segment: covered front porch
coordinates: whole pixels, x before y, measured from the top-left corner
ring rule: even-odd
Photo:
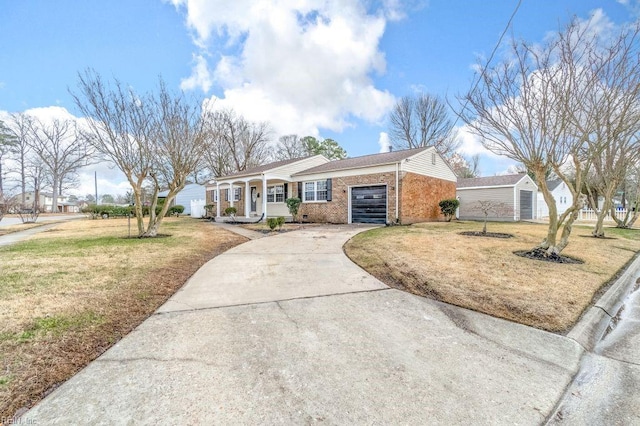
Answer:
[[[285,200],[293,196],[294,185],[290,179],[285,176],[262,174],[250,176],[229,178],[216,181],[212,190],[211,203],[216,207],[212,210],[215,214],[216,221],[256,222],[260,219],[264,219],[268,217],[284,217],[288,221],[292,220],[286,204]],[[234,219],[224,212],[229,207],[235,207],[236,211]]]

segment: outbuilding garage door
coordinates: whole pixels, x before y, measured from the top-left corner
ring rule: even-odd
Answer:
[[[351,223],[371,223],[382,224],[386,223],[387,215],[387,193],[386,186],[376,186],[356,187],[351,189]]]
[[[534,192],[530,191],[520,190],[520,220],[527,220],[533,219],[533,205],[532,201],[533,193]]]

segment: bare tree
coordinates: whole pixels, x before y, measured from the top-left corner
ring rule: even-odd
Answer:
[[[143,187],[150,174],[153,165],[151,113],[147,97],[141,97],[116,79],[112,87],[104,83],[97,73],[88,70],[79,76],[79,93],[72,93],[76,104],[87,119],[87,128],[85,135],[98,152],[115,163],[116,167],[123,172],[132,188],[134,197],[134,206],[139,237],[144,235],[145,230],[143,214]]]
[[[454,153],[448,160],[451,167],[458,178],[474,178],[480,176],[479,165],[479,154],[473,155],[468,159],[458,153]]]
[[[186,99],[183,94],[172,95],[161,80],[158,94],[139,95],[115,79],[113,87],[106,85],[99,75],[89,70],[78,76],[80,93],[72,94],[78,107],[87,118],[88,129],[85,133],[88,139],[101,154],[115,163],[127,178],[132,188],[139,237],[152,237],[157,235],[165,214],[177,192],[183,188],[189,175],[195,172],[206,147],[201,102]],[[157,196],[161,188],[167,188],[169,192],[162,211],[156,216]],[[145,228],[143,208],[148,191],[152,194],[151,199],[150,218]]]
[[[309,155],[307,150],[300,137],[294,133],[290,135],[285,135],[280,137],[275,148],[274,160],[278,161],[299,158]]]
[[[30,124],[27,142],[42,165],[51,181],[52,199],[52,212],[57,212],[58,195],[63,177],[68,175],[89,164],[93,157],[94,152],[93,148],[79,133],[75,122],[70,120],[53,120],[49,125],[37,119],[33,119]]]
[[[433,145],[440,154],[448,159],[459,148],[460,144],[456,137],[453,126],[453,122],[450,118],[447,105],[437,96],[423,93],[415,97],[406,96],[399,99],[390,113],[389,118],[390,123],[389,134],[394,147],[400,149],[407,149]]]
[[[205,155],[205,164],[215,176],[223,176],[234,172],[241,171],[263,164],[269,157],[268,141],[270,132],[268,123],[255,123],[247,121],[244,117],[238,115],[232,110],[221,110],[207,113],[206,119],[207,127],[207,149]]]
[[[155,190],[150,211],[149,225],[143,236],[148,237],[156,237],[162,221],[166,215],[173,199],[186,185],[188,176],[192,174],[198,167],[207,149],[206,138],[206,128],[203,121],[201,102],[187,100],[183,94],[174,95],[168,91],[165,84],[161,80],[158,94],[154,98],[154,112],[152,121],[153,135],[155,143],[153,153],[153,165],[150,175]],[[168,192],[159,214],[155,215],[159,188],[167,188]]]
[[[13,211],[17,208],[17,198],[8,194],[9,193],[0,192],[0,222],[5,214],[11,213]]]
[[[624,217],[620,218],[616,215],[615,206],[611,205],[610,213],[618,228],[631,228],[640,216],[640,161],[629,166],[623,186],[625,187],[622,198],[624,204],[628,198],[629,202],[626,206],[626,212]]]
[[[599,43],[605,43],[586,26],[575,20],[543,46],[536,46],[523,42],[512,42],[509,58],[493,67],[483,67],[477,87],[464,97],[462,118],[474,132],[482,137],[484,146],[491,151],[522,163],[534,176],[549,208],[550,218],[546,238],[535,250],[540,250],[546,256],[557,255],[567,246],[573,224],[584,201],[579,192],[593,158],[594,148],[590,141],[597,123],[593,115],[596,111],[582,107],[599,83],[597,71],[611,62],[607,55],[597,55]],[[573,197],[573,204],[558,218],[556,203],[547,185],[546,176],[550,169],[569,187]],[[569,165],[574,174],[570,177],[567,172]],[[609,44],[609,48],[616,49],[615,44]]]
[[[4,162],[9,155],[15,151],[17,143],[17,139],[14,133],[6,126],[5,126],[4,122],[0,121],[0,195],[2,195],[4,191],[4,183],[5,171],[3,167]]]
[[[11,114],[9,125],[16,137],[16,142],[13,157],[16,167],[12,172],[16,173],[19,177],[21,193],[20,198],[20,206],[26,207],[26,198],[27,184],[30,172],[28,167],[32,164],[31,157],[32,153],[28,142],[28,138],[32,119],[27,115],[22,113]]]
[[[613,207],[613,197],[624,181],[629,168],[640,160],[640,65],[638,43],[640,27],[636,25],[623,31],[614,43],[606,49],[595,49],[589,54],[595,57],[590,63],[603,58],[604,62],[601,66],[595,67],[594,72],[599,82],[594,89],[589,92],[582,106],[594,121],[593,132],[589,135],[593,153],[591,178],[585,180],[587,190],[591,200],[598,197],[592,193],[600,194],[604,200],[601,208],[595,203],[597,219],[592,235],[596,237],[604,237],[604,219]]]
[[[487,234],[487,223],[489,215],[493,213],[498,217],[513,217],[513,207],[501,202],[494,200],[480,200],[471,204],[469,210],[478,212],[482,214],[484,218],[482,234]]]

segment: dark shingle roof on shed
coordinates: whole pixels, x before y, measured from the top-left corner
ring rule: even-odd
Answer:
[[[380,153],[356,157],[333,161],[296,173],[292,176],[304,175],[334,171],[368,167],[373,166],[396,163],[430,148],[430,146],[417,148]]]
[[[495,176],[491,176],[475,178],[458,179],[457,184],[457,189],[464,188],[478,187],[501,186],[509,186],[517,184],[526,174],[518,174]]]

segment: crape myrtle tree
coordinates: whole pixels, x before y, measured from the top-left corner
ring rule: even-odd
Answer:
[[[602,65],[595,68],[596,82],[595,88],[588,93],[582,108],[587,110],[587,115],[594,121],[593,132],[588,136],[593,148],[592,168],[589,179],[585,179],[585,187],[596,208],[597,218],[592,234],[595,237],[604,237],[604,218],[610,213],[615,216],[613,198],[618,190],[623,185],[629,169],[640,160],[640,52],[639,27],[636,25],[623,30],[613,42],[604,46],[598,46],[590,54],[596,58],[592,62],[600,61]],[[598,209],[597,195],[603,196],[603,205]]]
[[[398,100],[389,115],[389,133],[393,146],[398,149],[409,149],[433,145],[440,154],[446,158],[451,157],[460,146],[460,141],[457,140],[453,122],[450,117],[448,105],[438,97],[427,93],[422,93],[416,96],[404,96]]]
[[[535,179],[549,209],[549,223],[546,238],[534,250],[545,256],[558,255],[568,244],[572,226],[584,201],[579,191],[588,172],[594,155],[602,144],[593,143],[598,121],[593,117],[599,113],[599,108],[583,108],[593,91],[601,89],[604,83],[599,80],[600,71],[608,66],[615,55],[602,53],[609,49],[613,51],[620,46],[619,40],[608,42],[586,24],[575,19],[543,45],[533,45],[523,41],[513,41],[510,50],[510,57],[494,66],[482,66],[478,85],[462,98],[463,108],[461,116],[472,132],[482,137],[484,146],[491,151],[522,163]],[[545,177],[550,170],[564,182],[572,193],[573,203],[562,215],[558,216],[556,202],[547,185]],[[573,177],[567,174],[568,169],[573,170]]]
[[[87,119],[85,135],[93,146],[106,158],[113,162],[124,174],[132,188],[134,207],[139,237],[153,237],[157,235],[164,216],[174,197],[185,186],[187,176],[195,171],[201,159],[204,148],[204,130],[201,101],[187,99],[183,94],[171,94],[160,79],[158,93],[137,94],[128,86],[117,80],[110,84],[104,82],[97,72],[88,70],[79,74],[78,93],[72,93],[76,104]],[[143,203],[147,183],[152,187],[150,217],[146,225],[143,215]],[[155,214],[158,193],[162,186],[169,190],[164,206],[159,215]]]

